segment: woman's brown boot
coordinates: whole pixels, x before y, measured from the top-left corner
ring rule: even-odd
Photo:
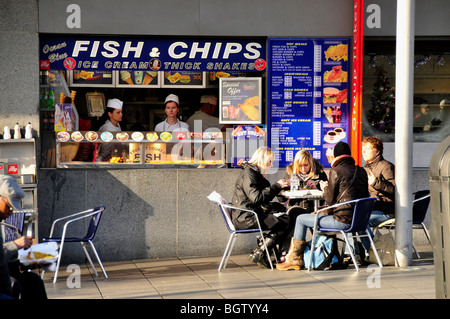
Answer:
[[[303,253],[306,247],[306,240],[297,240],[296,238],[292,237],[290,246],[288,254],[286,256],[285,262],[276,265],[277,270],[299,270],[304,267]]]

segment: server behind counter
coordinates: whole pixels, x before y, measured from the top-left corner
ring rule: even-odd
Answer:
[[[155,131],[159,132],[163,132],[170,131],[168,132],[179,131],[189,131],[189,125],[186,123],[181,121],[177,118],[179,111],[179,99],[177,95],[171,94],[166,97],[165,102],[165,111],[167,118],[162,122],[158,123],[155,127]]]
[[[106,109],[104,114],[107,114],[108,118],[105,122],[99,129],[99,131],[105,131],[116,132],[121,130],[120,122],[122,121],[123,115],[122,111],[123,103],[120,99],[110,99],[108,101]],[[99,144],[99,149],[97,150],[98,154],[96,160],[98,162],[105,161],[109,161],[112,155],[112,152],[114,145],[107,143]]]

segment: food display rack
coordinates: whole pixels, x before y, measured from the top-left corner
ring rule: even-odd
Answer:
[[[123,168],[127,169],[134,168],[218,168],[225,167],[225,140],[222,132],[137,132],[131,131],[113,132],[91,131],[64,131],[55,133],[56,147],[56,168]],[[92,149],[98,149],[107,144],[111,151],[108,159],[96,160],[97,152],[93,157],[93,161],[79,161],[73,160],[81,144],[87,144]]]

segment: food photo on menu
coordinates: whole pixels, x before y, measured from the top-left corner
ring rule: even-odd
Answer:
[[[347,136],[347,135],[344,129],[340,127],[336,127],[338,128],[326,128],[324,134],[324,139],[325,143],[332,144],[334,144],[345,139]]]

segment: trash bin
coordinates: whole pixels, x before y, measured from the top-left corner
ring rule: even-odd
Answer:
[[[435,286],[437,299],[448,299],[450,296],[450,207],[450,135],[441,143],[435,151],[431,159],[429,172],[430,178],[431,206],[432,219],[431,224],[430,234],[433,246],[435,270]]]

